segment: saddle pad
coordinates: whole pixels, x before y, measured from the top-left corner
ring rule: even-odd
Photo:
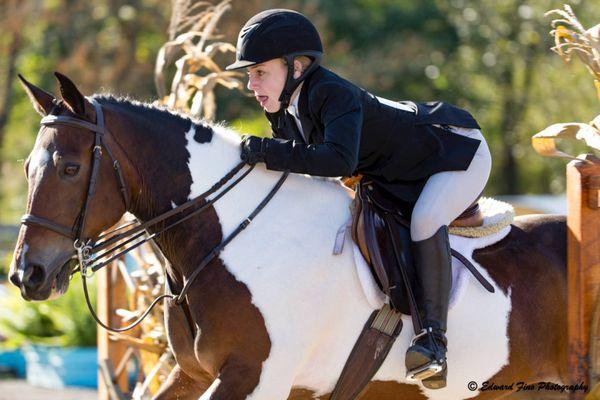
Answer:
[[[352,247],[357,274],[365,296],[368,303],[374,310],[379,309],[385,304],[389,303],[387,296],[379,289],[370,269],[359,248],[350,237],[349,233],[347,236]],[[510,226],[507,226],[494,233],[481,238],[469,238],[450,235],[450,246],[466,257],[473,263],[472,254],[475,249],[486,247],[499,241],[505,237],[510,231]],[[465,289],[467,280],[472,276],[466,267],[457,259],[452,257],[452,286],[450,294],[449,307],[450,309],[461,299]],[[485,276],[489,278],[485,272],[480,270]]]
[[[374,309],[379,309],[389,302],[388,297],[380,290],[375,281],[369,267],[356,244],[352,241],[355,262],[357,273],[366,298],[369,305]],[[453,258],[452,263],[452,286],[450,296],[449,307],[451,308],[460,294],[468,277],[469,271],[457,260]]]
[[[449,227],[449,233],[453,235],[474,238],[489,236],[498,232],[508,226],[513,222],[515,214],[513,206],[511,204],[487,197],[481,197],[478,203],[483,217],[483,225],[476,227]]]

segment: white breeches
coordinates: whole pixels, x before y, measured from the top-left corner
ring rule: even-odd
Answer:
[[[434,235],[443,225],[448,225],[471,205],[483,190],[489,177],[491,168],[491,155],[487,144],[480,130],[455,127],[450,127],[453,133],[480,140],[481,142],[467,170],[463,171],[447,171],[434,174],[428,179],[413,209],[410,231],[412,240],[419,241],[427,239]]]

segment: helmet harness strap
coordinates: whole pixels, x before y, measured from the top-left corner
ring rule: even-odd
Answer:
[[[282,56],[287,65],[287,75],[284,87],[278,100],[281,102],[280,114],[278,120],[278,128],[282,127],[284,116],[284,110],[289,107],[293,93],[300,84],[320,65],[322,54],[315,52],[304,52],[300,53],[293,53]],[[309,66],[296,80],[294,77],[294,58],[301,55],[311,57],[313,60]]]

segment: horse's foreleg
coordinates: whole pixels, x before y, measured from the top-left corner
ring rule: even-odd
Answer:
[[[210,396],[210,400],[242,400],[247,398],[247,396],[253,392],[259,382],[261,370],[261,365],[256,365],[234,357],[230,357],[223,366],[220,372],[219,377],[220,382],[218,386]]]
[[[183,400],[192,399],[196,400],[206,391],[211,384],[213,379],[207,374],[198,376],[194,380],[184,372],[178,364],[171,372],[165,382],[161,387],[158,392],[153,398],[153,400],[168,400],[172,399]]]

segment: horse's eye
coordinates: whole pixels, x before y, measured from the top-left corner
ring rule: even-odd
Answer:
[[[75,164],[69,164],[65,166],[64,171],[65,175],[70,176],[76,176],[79,171],[79,165]]]

